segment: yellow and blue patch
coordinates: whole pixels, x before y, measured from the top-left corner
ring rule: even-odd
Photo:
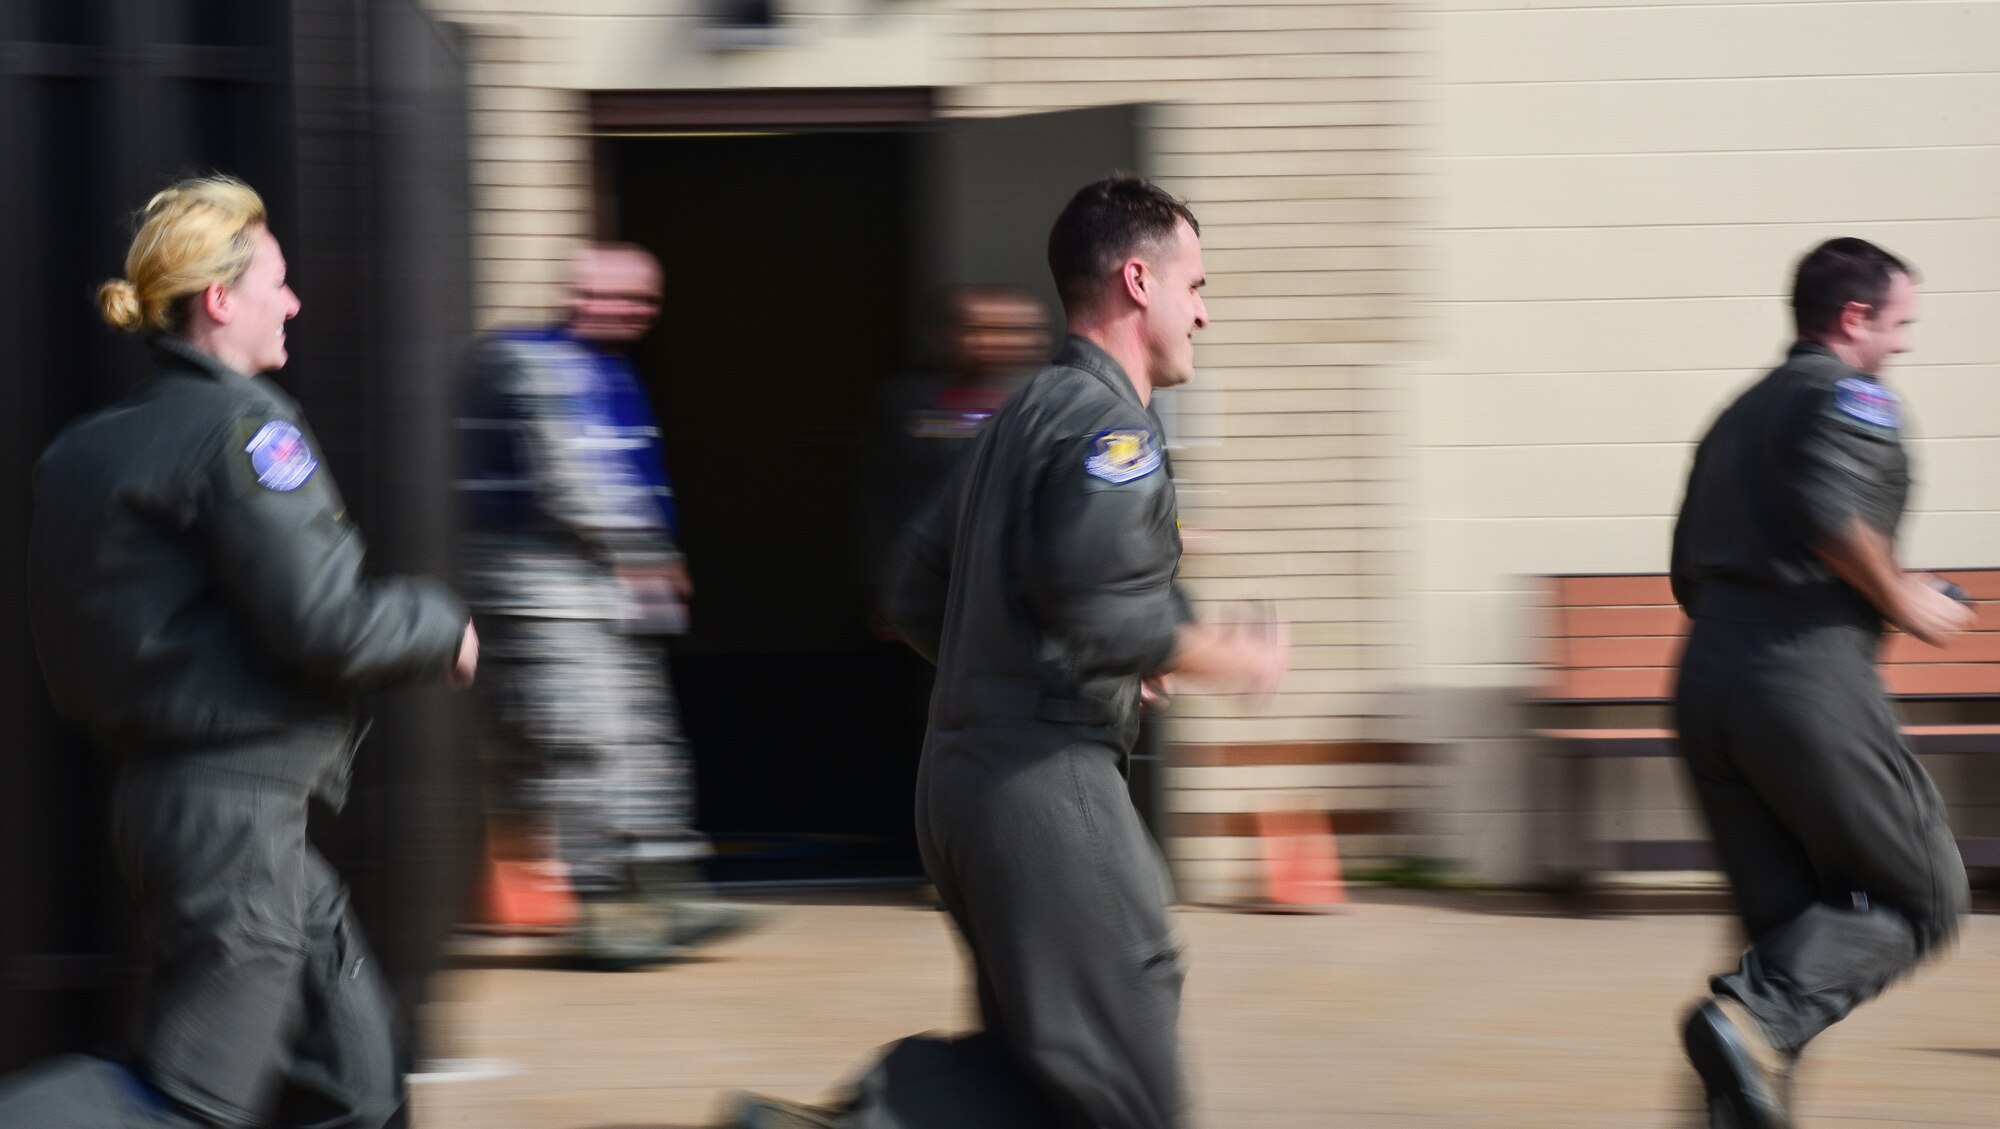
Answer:
[[[1140,479],[1157,471],[1164,461],[1157,437],[1149,429],[1110,429],[1098,433],[1092,437],[1084,468],[1087,474],[1113,484],[1122,484]]]
[[[285,420],[272,420],[260,428],[244,448],[260,484],[273,491],[288,492],[297,489],[307,481],[318,465],[300,430]]]

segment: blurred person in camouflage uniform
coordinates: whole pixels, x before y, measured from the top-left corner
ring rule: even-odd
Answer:
[[[462,429],[467,584],[483,627],[491,634],[488,744],[498,786],[496,825],[504,838],[547,837],[578,899],[575,962],[591,968],[643,968],[691,945],[737,931],[749,922],[745,908],[698,901],[694,862],[710,852],[694,828],[693,780],[659,637],[685,630],[691,582],[674,536],[675,514],[657,427],[642,385],[624,351],[650,328],[660,308],[661,270],[651,253],[632,245],[601,245],[584,250],[574,263],[568,319],[554,328],[499,332],[479,343]]]

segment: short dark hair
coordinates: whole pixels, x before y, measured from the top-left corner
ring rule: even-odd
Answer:
[[[1186,204],[1144,178],[1121,172],[1087,185],[1074,195],[1053,224],[1048,240],[1048,263],[1064,308],[1071,313],[1088,307],[1096,297],[1095,288],[1138,248],[1170,241],[1178,224],[1185,222],[1198,236],[1199,224]]]
[[[1848,303],[1857,302],[1876,309],[1884,303],[1896,273],[1915,279],[1915,272],[1892,253],[1855,236],[1830,239],[1811,250],[1797,265],[1792,293],[1792,305],[1796,330],[1802,337],[1831,331]]]

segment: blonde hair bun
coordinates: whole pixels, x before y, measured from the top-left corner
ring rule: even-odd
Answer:
[[[137,331],[144,322],[142,302],[137,287],[123,278],[106,281],[98,290],[97,297],[102,318],[109,326],[128,333]]]
[[[180,180],[153,196],[139,217],[139,226],[126,258],[124,277],[105,283],[97,292],[101,313],[110,325],[129,332],[144,326],[163,333],[182,333],[187,329],[188,304],[182,300],[217,283],[235,284],[247,268],[255,247],[252,231],[266,224],[265,204],[252,188],[237,178],[219,175]]]

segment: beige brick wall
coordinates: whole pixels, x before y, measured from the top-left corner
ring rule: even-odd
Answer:
[[[478,327],[544,321],[559,303],[569,255],[580,240],[588,237],[591,220],[591,161],[585,93],[548,83],[544,71],[564,47],[541,33],[539,6],[522,0],[428,0],[431,12],[465,27],[468,68],[474,252],[474,310]]]
[[[1545,798],[1523,784],[1529,758],[1510,699],[1535,679],[1526,577],[1551,571],[1662,571],[1691,444],[1724,399],[1780,356],[1789,332],[1784,296],[1796,257],[1823,237],[1850,233],[1877,240],[1915,263],[1925,277],[1915,351],[1889,373],[1906,393],[1919,483],[1904,548],[1917,564],[2000,564],[2000,480],[1990,474],[2000,443],[2000,77],[2000,3],[1883,1],[1846,3],[1430,0],[1425,17],[1433,124],[1428,171],[1436,199],[1425,347],[1416,378],[1416,602],[1426,732],[1449,743],[1457,770],[1438,823],[1445,849],[1494,879],[1530,878]]]

